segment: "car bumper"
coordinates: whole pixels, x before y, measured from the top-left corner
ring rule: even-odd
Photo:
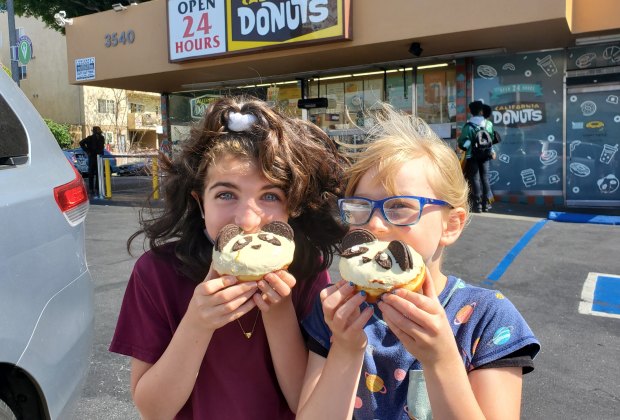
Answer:
[[[17,364],[38,381],[38,385],[44,397],[51,419],[59,419],[70,418],[81,392],[89,370],[94,335],[93,286],[90,271],[86,271],[58,292],[48,301],[40,315],[27,346]]]

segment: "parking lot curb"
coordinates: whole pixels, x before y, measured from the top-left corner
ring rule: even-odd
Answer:
[[[609,225],[620,225],[620,216],[602,215],[593,214],[573,213],[565,212],[550,211],[547,219],[559,222],[580,223],[604,224]]]

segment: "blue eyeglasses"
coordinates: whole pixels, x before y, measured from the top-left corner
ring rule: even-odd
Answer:
[[[380,209],[385,220],[391,224],[398,226],[410,226],[416,224],[420,218],[425,205],[430,204],[445,206],[450,206],[450,204],[442,200],[415,196],[393,196],[378,200],[372,200],[361,197],[351,197],[339,199],[338,203],[341,217],[344,223],[355,226],[364,225],[369,222],[375,209]]]

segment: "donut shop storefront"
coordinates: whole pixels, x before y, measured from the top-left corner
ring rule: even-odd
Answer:
[[[287,0],[283,1],[233,0],[152,0],[118,12],[110,11],[76,18],[73,25],[66,27],[70,83],[162,92],[162,113],[165,121],[159,141],[162,151],[171,150],[188,135],[190,125],[198,120],[211,100],[222,95],[249,94],[262,98],[287,113],[309,119],[341,141],[364,142],[364,129],[371,126],[378,101],[384,101],[403,111],[419,115],[452,146],[468,116],[467,105],[474,98],[493,106],[493,123],[503,138],[491,167],[490,180],[497,199],[548,205],[558,204],[611,207],[620,206],[620,153],[620,37],[610,31],[620,32],[620,5],[604,0],[605,8],[593,12],[584,1],[551,0],[541,7],[540,2],[524,0],[518,10],[507,14],[502,5],[489,4],[486,11],[501,26],[482,29],[474,11],[454,0],[449,7],[396,0],[390,9],[372,1],[352,2],[345,0]],[[106,42],[131,29],[134,35],[133,43]],[[78,69],[78,63],[92,66],[91,74]],[[458,19],[444,12],[453,9],[462,13]]]

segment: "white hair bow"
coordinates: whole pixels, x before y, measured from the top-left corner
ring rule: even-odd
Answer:
[[[252,114],[243,114],[235,112],[230,112],[228,115],[228,129],[232,131],[239,132],[247,131],[251,126],[257,122],[257,118]]]

